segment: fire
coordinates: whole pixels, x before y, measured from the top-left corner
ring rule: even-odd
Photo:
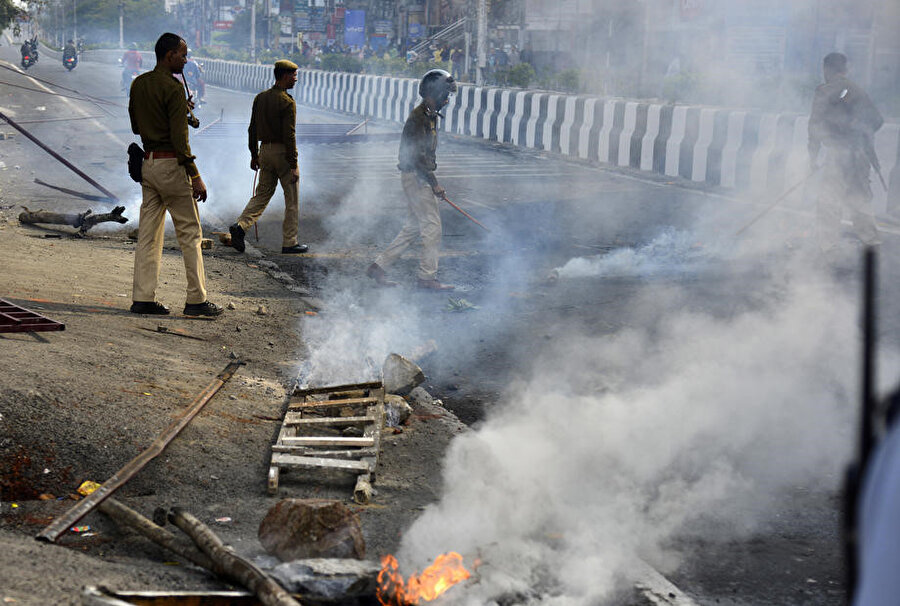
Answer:
[[[418,604],[422,601],[432,601],[456,584],[469,578],[471,574],[463,565],[463,557],[454,551],[437,557],[434,562],[419,575],[412,575],[406,583],[398,571],[398,561],[391,555],[387,555],[382,558],[382,568],[377,578],[378,583],[377,596],[381,606],[408,606]]]

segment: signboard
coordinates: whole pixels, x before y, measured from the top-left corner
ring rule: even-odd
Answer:
[[[365,31],[366,11],[362,10],[346,10],[344,17],[344,43],[352,47],[361,47],[365,45]]]
[[[232,21],[213,21],[213,31],[226,31],[230,30],[233,26],[234,22]]]
[[[376,35],[380,35],[384,36],[392,33],[393,29],[393,22],[390,20],[374,20],[373,23],[373,33]]]

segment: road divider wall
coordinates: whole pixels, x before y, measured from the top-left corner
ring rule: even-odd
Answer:
[[[565,156],[763,195],[780,193],[804,176],[808,168],[807,135],[808,116],[697,106],[658,104],[627,100],[462,84],[443,111],[445,118],[440,127],[446,132],[561,154]],[[294,95],[298,103],[401,123],[418,100],[416,79],[300,69]],[[273,66],[202,58],[207,84],[255,93],[270,87],[273,82]],[[876,210],[883,213],[888,206],[900,210],[900,125],[888,122],[875,136],[875,146],[890,193],[891,203],[880,183],[873,183]],[[150,52],[144,65],[156,63]]]

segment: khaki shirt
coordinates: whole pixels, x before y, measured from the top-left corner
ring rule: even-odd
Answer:
[[[873,135],[883,124],[883,118],[866,93],[857,85],[844,76],[836,76],[816,88],[808,124],[809,141],[808,146],[811,157],[815,159],[822,144],[834,148],[846,150],[859,147],[864,139]]]
[[[253,102],[250,124],[248,130],[248,145],[252,158],[258,158],[258,149],[257,142],[272,143],[281,143],[285,145],[285,152],[288,163],[292,169],[298,167],[298,156],[295,131],[296,117],[296,105],[294,100],[285,89],[275,86],[256,95]]]
[[[403,172],[414,172],[433,187],[438,184],[434,173],[436,166],[437,131],[436,127],[437,114],[428,110],[424,102],[412,110],[404,125],[401,137],[398,168]]]
[[[132,82],[128,109],[133,133],[140,135],[145,152],[162,151],[174,151],[179,164],[184,166],[188,175],[192,177],[199,174],[189,145],[187,116],[188,108],[184,87],[163,67],[157,66],[155,69],[139,76]]]

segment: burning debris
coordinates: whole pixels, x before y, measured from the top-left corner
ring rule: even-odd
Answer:
[[[410,606],[419,604],[423,601],[433,601],[455,585],[471,577],[471,573],[463,566],[463,557],[454,551],[439,556],[420,574],[414,574],[405,582],[399,571],[399,564],[394,556],[388,554],[382,558],[382,568],[378,576],[377,598],[382,606]]]

